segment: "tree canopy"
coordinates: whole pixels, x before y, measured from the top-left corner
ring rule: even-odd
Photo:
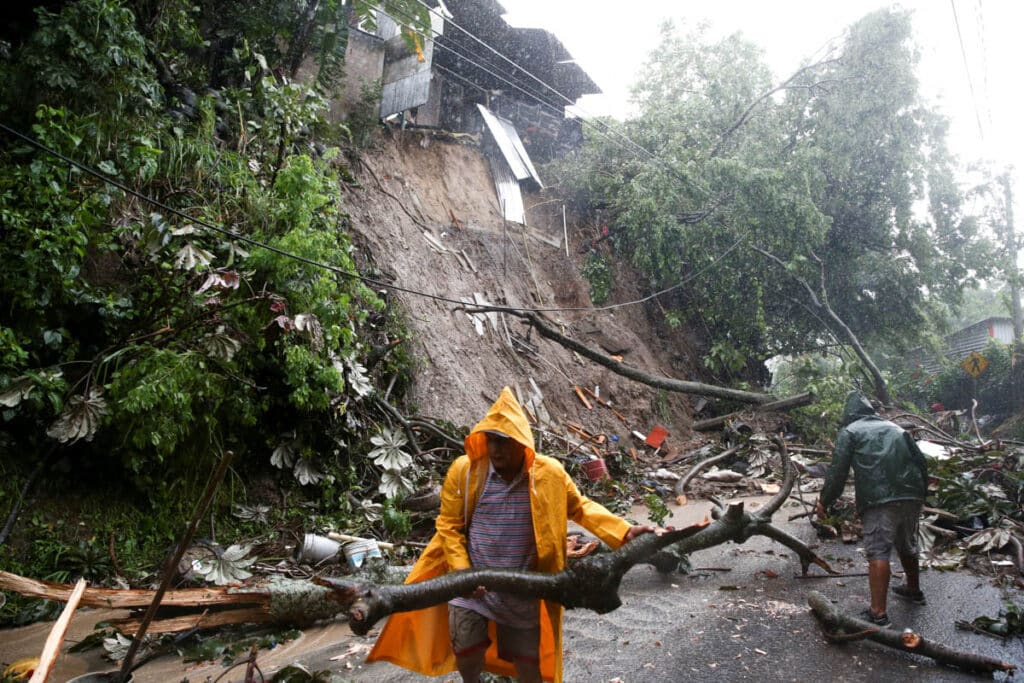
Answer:
[[[910,13],[882,9],[851,25],[839,46],[803,66],[782,83],[775,83],[759,49],[736,34],[713,42],[701,28],[684,35],[668,24],[634,93],[640,115],[624,124],[623,131],[646,152],[610,136],[590,137],[586,149],[557,168],[578,199],[607,218],[614,247],[649,277],[652,291],[700,276],[664,299],[672,304],[675,318],[707,326],[714,358],[759,358],[832,344],[839,331],[812,306],[803,283],[810,283],[864,343],[910,347],[945,309],[936,303],[956,304],[965,285],[987,268],[990,245],[966,210],[955,176],[956,162],[946,148],[947,123],[923,101],[915,74],[917,55],[912,41]]]

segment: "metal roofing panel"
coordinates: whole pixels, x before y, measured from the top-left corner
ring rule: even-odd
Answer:
[[[497,144],[512,173],[517,180],[524,180],[531,178],[541,187],[544,187],[519,137],[511,123],[497,116],[485,106],[478,104],[477,106],[491,135]]]
[[[500,206],[505,219],[525,225],[526,221],[525,208],[519,183],[503,159],[491,156],[488,160],[490,165]]]

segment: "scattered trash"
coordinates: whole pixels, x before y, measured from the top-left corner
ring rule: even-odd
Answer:
[[[668,432],[666,428],[660,425],[655,424],[645,438],[645,443],[652,448],[659,449],[668,435]]]
[[[315,565],[332,561],[336,562],[338,553],[341,548],[341,543],[323,536],[307,533],[304,537],[304,541],[297,554],[297,561],[307,564]]]
[[[744,478],[744,474],[730,470],[714,470],[716,471],[702,473],[701,477],[707,480],[717,482],[738,482]]]
[[[603,458],[596,458],[583,462],[581,466],[589,481],[595,482],[603,479],[610,478],[608,472],[606,464]]]
[[[664,468],[660,468],[652,474],[653,476],[659,479],[674,481],[678,481],[681,477],[680,475]]]
[[[342,550],[348,564],[351,569],[359,569],[366,563],[371,560],[382,559],[382,554],[376,540],[372,539],[361,539],[356,541],[351,541],[342,545]]]

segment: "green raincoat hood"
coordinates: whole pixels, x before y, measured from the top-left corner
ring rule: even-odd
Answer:
[[[861,418],[876,415],[876,411],[867,398],[857,391],[851,391],[847,396],[840,426],[844,427]]]

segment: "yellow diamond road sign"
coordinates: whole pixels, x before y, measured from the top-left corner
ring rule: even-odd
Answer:
[[[984,356],[977,352],[973,352],[967,356],[961,364],[962,369],[973,377],[977,378],[984,372],[988,365],[988,361]]]

